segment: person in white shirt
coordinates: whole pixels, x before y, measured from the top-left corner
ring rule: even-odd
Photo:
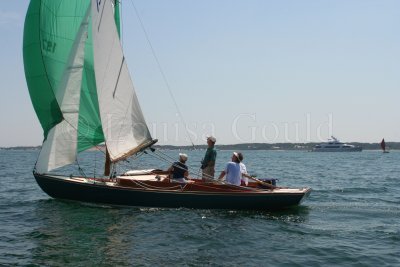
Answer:
[[[233,152],[232,158],[231,159],[232,161],[227,163],[226,167],[225,167],[224,171],[222,171],[218,179],[223,181],[223,179],[226,174],[226,181],[227,183],[239,186],[241,185],[241,171],[240,164],[239,155],[237,152]]]
[[[238,156],[240,163],[241,180],[247,187],[248,183],[248,179],[252,177],[247,173],[247,169],[244,163],[242,162],[244,158],[242,153],[240,152],[238,152]]]

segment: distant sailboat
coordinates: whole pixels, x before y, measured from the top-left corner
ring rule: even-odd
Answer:
[[[383,138],[380,144],[383,151],[383,153],[389,153],[388,148],[387,150],[386,144],[384,138]]]

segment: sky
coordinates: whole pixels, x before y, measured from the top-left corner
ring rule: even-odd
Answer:
[[[400,0],[342,0],[328,1],[306,0],[204,0],[200,1],[178,0],[122,0],[122,41],[128,65],[144,115],[153,137],[159,139],[159,144],[184,145],[205,144],[205,136],[212,133],[217,139],[217,144],[295,142],[321,142],[333,135],[345,142],[378,142],[382,139],[400,142],[400,31]],[[0,16],[0,113],[0,147],[41,145],[43,133],[31,104],[25,80],[22,55],[23,24],[29,0],[12,1],[0,0]]]

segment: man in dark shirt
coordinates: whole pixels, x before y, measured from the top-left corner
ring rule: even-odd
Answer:
[[[205,156],[201,163],[202,175],[202,180],[204,181],[211,180],[214,178],[215,170],[215,165],[217,153],[215,147],[214,147],[216,140],[216,138],[212,136],[208,136],[207,138],[207,142],[208,146]]]
[[[187,161],[188,157],[186,154],[180,153],[179,156],[179,161],[173,163],[173,164],[168,170],[168,172],[172,174],[172,178],[171,176],[173,182],[178,182],[185,183],[187,182],[185,178],[187,178],[189,174],[187,165],[184,163]]]

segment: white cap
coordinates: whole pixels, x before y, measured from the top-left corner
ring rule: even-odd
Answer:
[[[239,154],[237,152],[233,152],[233,154],[238,160],[240,162]]]
[[[208,137],[207,135],[207,140],[209,140],[213,142],[214,144],[216,142],[216,138],[214,136],[210,135]]]
[[[179,157],[183,159],[185,162],[188,158],[187,154],[181,153],[179,153]]]

